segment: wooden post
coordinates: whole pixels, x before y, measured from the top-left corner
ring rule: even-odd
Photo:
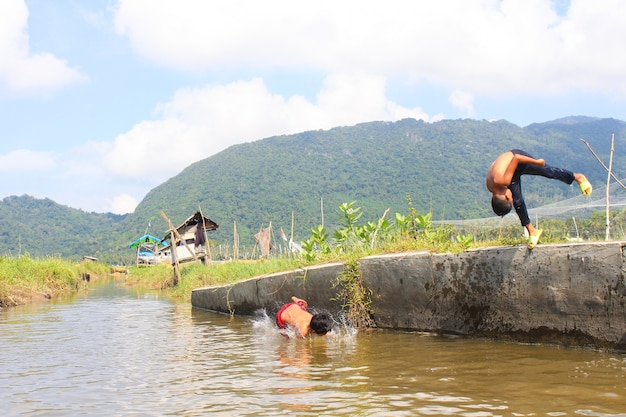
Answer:
[[[201,215],[202,219],[202,233],[204,234],[205,242],[206,253],[205,260],[205,265],[211,264],[212,260],[212,256],[208,237],[206,229],[205,218],[202,211],[201,207],[199,205],[199,211]]]
[[[269,225],[269,233],[268,231],[269,247],[268,258],[271,257],[272,253],[272,241],[274,236],[273,235],[272,223],[270,220]],[[275,239],[274,240],[275,242]]]
[[[167,217],[163,211],[161,211],[161,215],[165,218],[169,225],[172,232],[183,244],[196,261],[198,261],[198,258],[195,253],[181,236]]]
[[[606,198],[606,233],[605,240],[608,241],[610,240],[610,185],[612,168],[614,149],[614,133],[612,136],[612,140],[610,157],[609,164],[607,181]]]
[[[234,236],[233,245],[233,258],[234,260],[238,260],[239,256],[239,240],[237,232],[236,220],[234,223],[233,230],[233,238]]]
[[[180,273],[180,269],[178,259],[176,252],[176,239],[174,234],[175,230],[173,225],[169,219],[162,210],[160,213],[167,223],[170,230],[170,234],[171,240],[170,245],[172,252],[173,263],[174,271],[174,285],[176,286],[181,278]]]
[[[595,158],[610,175],[616,182],[618,184],[624,189],[626,190],[626,185],[622,183],[618,177],[613,173],[611,171],[598,156],[595,152],[591,147],[588,142],[583,139],[581,139]]]
[[[172,248],[172,252],[175,262],[175,285],[177,285],[179,279],[181,278],[180,273],[180,267],[176,253],[175,254],[176,248],[176,238],[180,239],[189,252],[191,254],[197,262],[198,260],[194,250],[193,252],[191,249],[177,231],[169,219],[162,210],[160,214],[167,222],[171,232],[172,242],[171,246]]]

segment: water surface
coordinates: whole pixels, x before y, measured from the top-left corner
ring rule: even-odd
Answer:
[[[174,303],[155,293],[129,289],[113,282],[94,285],[68,299],[0,311],[0,413],[4,416],[165,416],[272,416],[281,415],[322,416],[540,416],[626,416],[626,355],[578,349],[525,345],[384,330],[358,333],[338,323],[331,337],[313,337],[302,340],[284,338],[277,333],[273,319],[261,314],[257,317],[234,317],[192,309],[188,303]]]

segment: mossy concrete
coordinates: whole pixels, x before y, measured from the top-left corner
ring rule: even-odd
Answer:
[[[377,326],[383,328],[447,333],[539,343],[553,343],[620,350],[626,350],[626,297],[624,248],[626,242],[601,242],[597,243],[543,244],[531,251],[524,246],[493,247],[464,251],[458,254],[435,254],[423,251],[365,257],[359,261],[364,285],[372,292],[372,316]],[[200,288],[192,292],[193,307],[231,314],[250,315],[263,308],[270,314],[275,313],[293,294],[306,299],[313,310],[326,310],[336,315],[342,314],[342,303],[337,298],[336,278],[343,268],[341,263],[325,265],[258,277],[230,285]]]

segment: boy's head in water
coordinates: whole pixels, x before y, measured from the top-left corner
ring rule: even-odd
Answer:
[[[283,329],[289,326],[295,329],[299,337],[305,338],[310,332],[320,335],[324,335],[331,331],[332,325],[332,319],[328,313],[320,313],[313,315],[307,311],[307,302],[294,296],[292,296],[292,302],[285,305],[280,309],[276,316],[276,321],[279,328]]]
[[[324,312],[313,315],[310,322],[310,330],[316,334],[321,336],[331,331],[332,327],[332,320],[329,314],[325,312]]]

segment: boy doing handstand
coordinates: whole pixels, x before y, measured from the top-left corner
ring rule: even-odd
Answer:
[[[536,229],[531,223],[521,189],[521,175],[536,175],[551,179],[556,179],[567,184],[571,184],[576,180],[583,195],[587,196],[591,195],[592,187],[586,177],[582,174],[546,165],[544,159],[536,159],[522,150],[515,149],[504,153],[497,157],[488,170],[486,180],[486,186],[492,193],[492,209],[497,216],[504,216],[514,207],[523,227],[528,231],[529,237],[528,247],[532,249],[536,246],[543,229]]]

